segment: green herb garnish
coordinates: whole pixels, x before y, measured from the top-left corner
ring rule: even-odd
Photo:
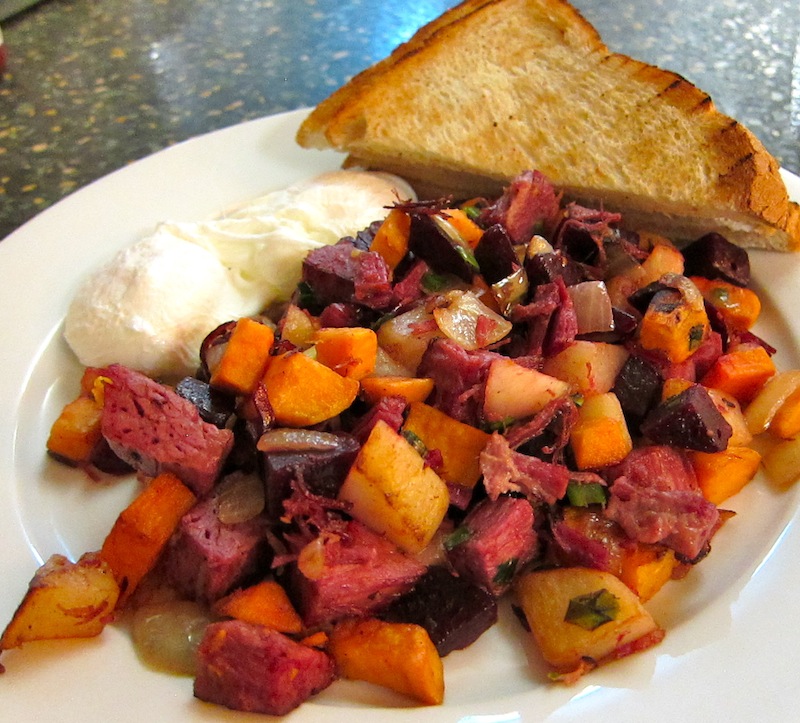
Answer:
[[[605,588],[570,599],[564,621],[576,625],[588,631],[592,631],[604,624],[614,620],[619,612],[619,599]]]
[[[574,481],[569,481],[567,489],[567,498],[570,505],[577,507],[587,507],[593,504],[605,505],[607,500],[605,487],[598,482],[582,483]]]
[[[450,550],[467,541],[472,537],[473,533],[467,526],[462,525],[445,538],[443,543],[446,550]]]
[[[509,585],[512,580],[517,567],[518,562],[518,558],[513,558],[504,562],[499,565],[493,578],[493,584],[501,586]]]

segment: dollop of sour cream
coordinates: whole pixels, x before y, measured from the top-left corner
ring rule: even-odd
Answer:
[[[300,279],[302,259],[309,251],[354,234],[386,216],[389,207],[398,200],[415,200],[414,190],[403,180],[388,174],[351,170],[329,172],[243,203],[210,222],[161,222],[151,235],[122,250],[83,281],[69,307],[64,326],[64,337],[83,366],[103,366],[117,361],[156,378],[171,379],[195,372],[199,361],[199,347],[204,337],[222,322],[262,312],[270,304],[288,299]]]

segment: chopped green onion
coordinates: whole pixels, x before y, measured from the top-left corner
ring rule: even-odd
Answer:
[[[445,538],[443,543],[446,550],[450,550],[467,541],[472,537],[473,533],[467,526],[462,525]]]
[[[417,452],[423,457],[427,456],[428,451],[427,447],[421,438],[415,432],[405,429],[402,430],[402,435]]]
[[[597,482],[584,483],[569,481],[567,489],[567,498],[570,505],[577,507],[587,507],[593,504],[605,505],[607,501],[605,487]]]
[[[518,562],[518,558],[513,558],[504,562],[499,565],[493,579],[493,583],[496,585],[503,586],[508,585],[512,580],[517,567]]]
[[[298,283],[297,289],[299,297],[300,305],[304,307],[312,306],[316,304],[316,297],[313,289],[305,280]]]
[[[476,271],[480,270],[477,260],[471,250],[467,247],[458,243],[454,244],[454,248],[459,256]]]
[[[576,625],[586,630],[591,631],[606,623],[614,620],[619,612],[619,599],[607,590],[603,588],[593,592],[570,599],[564,621]]]
[[[421,279],[421,284],[426,291],[433,292],[437,292],[447,288],[450,282],[447,276],[433,272],[426,272]]]

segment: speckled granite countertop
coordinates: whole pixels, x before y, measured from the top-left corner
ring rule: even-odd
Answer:
[[[382,57],[424,23],[456,3],[450,0],[63,0],[47,0],[4,21],[2,28],[9,56],[6,76],[0,83],[0,239],[67,194],[128,163],[188,137],[272,113],[315,104],[352,75]],[[611,48],[680,73],[712,95],[720,109],[744,122],[789,170],[800,172],[800,0],[573,0]]]

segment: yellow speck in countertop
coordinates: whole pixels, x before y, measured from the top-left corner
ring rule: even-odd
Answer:
[[[21,191],[25,193],[29,193],[36,190],[37,188],[37,184],[33,183],[29,184],[26,184],[21,187]]]
[[[127,57],[127,53],[124,48],[116,47],[111,50],[110,57],[112,58],[119,59]]]
[[[40,153],[45,151],[49,148],[48,144],[43,142],[44,143],[40,143],[34,144],[31,148],[31,150],[36,153]]]

